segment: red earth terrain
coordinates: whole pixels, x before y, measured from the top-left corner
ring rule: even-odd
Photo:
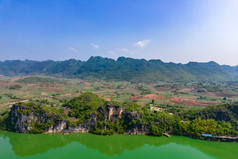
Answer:
[[[176,104],[186,105],[193,106],[202,106],[215,105],[222,104],[219,102],[198,102],[197,100],[193,99],[189,99],[177,97],[165,99],[164,100],[162,95],[148,94],[146,95],[139,95],[130,97],[130,99],[134,100],[138,99],[142,99],[146,98],[155,99],[169,101]]]

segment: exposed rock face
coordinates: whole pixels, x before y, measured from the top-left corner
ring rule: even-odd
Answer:
[[[53,113],[49,114],[49,113],[44,111],[40,106],[36,108],[33,106],[18,105],[14,105],[11,110],[10,115],[10,121],[13,128],[16,132],[29,133],[30,131],[34,126],[34,125],[38,124],[38,125],[43,123],[43,124],[47,125],[45,128],[45,132],[48,133],[59,132],[63,131],[66,127],[66,122],[61,115]],[[58,120],[61,119],[63,119],[62,120]]]
[[[81,124],[77,126],[76,127],[70,126],[64,131],[69,133],[71,132],[74,133],[86,133],[90,131],[90,127],[89,127],[86,125]]]
[[[122,112],[126,109],[120,106],[116,106],[109,104],[111,105],[107,105],[107,107],[99,107],[98,111],[103,115],[105,121],[110,120],[108,121],[114,122],[118,119],[121,119],[122,117]]]
[[[151,125],[149,124],[139,124],[135,123],[137,124],[133,124],[131,129],[126,130],[125,133],[128,134],[149,134],[151,129]]]
[[[18,107],[14,105],[12,108],[11,113],[10,120],[11,118],[11,125],[13,125],[13,130],[14,128],[16,132],[21,132],[25,133],[29,132],[31,127],[30,128],[30,124],[33,119],[34,122],[34,116],[32,115],[26,116],[28,115],[23,114],[19,114],[15,108],[16,107]]]
[[[61,121],[63,122],[59,122],[55,125],[52,125],[47,131],[47,133],[52,133],[63,132],[66,128],[66,126],[67,124],[65,120]]]
[[[151,127],[151,125],[147,123],[143,123],[143,118],[142,114],[141,114],[136,111],[128,111],[124,112],[125,108],[119,106],[109,105],[105,107],[98,107],[98,114],[88,114],[86,115],[83,123],[73,126],[68,124],[64,118],[60,114],[54,113],[50,113],[46,111],[40,106],[36,106],[14,105],[11,110],[10,114],[10,118],[14,131],[18,132],[27,133],[31,132],[35,128],[39,128],[45,133],[53,133],[62,132],[71,133],[69,132],[78,133],[86,133],[90,131],[94,126],[97,121],[109,121],[114,122],[118,119],[123,120],[125,125],[129,125],[125,131],[125,133],[130,134],[149,134]]]
[[[141,120],[141,122],[132,122],[134,121],[138,121],[136,120],[140,119],[142,120],[143,118],[142,114],[141,114],[136,111],[131,111],[133,112],[127,111],[124,114],[124,123],[127,124],[131,123],[130,127],[125,131],[125,133],[130,134],[148,134],[150,133],[151,125],[147,123],[143,123]]]
[[[56,113],[50,113],[46,111],[40,106],[29,105],[27,106],[21,104],[18,105],[14,105],[11,110],[10,114],[10,118],[11,124],[13,127],[13,131],[25,133],[28,133],[32,131],[35,127],[39,126],[44,125],[43,132],[46,133],[51,133],[64,132],[71,133],[69,132],[78,133],[85,133],[90,131],[94,126],[97,121],[105,121],[110,120],[108,121],[114,122],[118,119],[122,119],[122,112],[126,109],[124,108],[119,106],[109,105],[105,106],[107,107],[101,107],[97,110],[101,116],[99,116],[95,114],[88,114],[86,115],[83,123],[73,126],[68,124],[64,118],[60,115]]]
[[[65,128],[65,132],[71,133],[69,132],[78,133],[86,133],[90,131],[90,129],[92,129],[97,121],[97,115],[95,114],[90,114],[85,116],[85,120],[83,124],[80,124],[76,126],[68,126],[66,130]]]

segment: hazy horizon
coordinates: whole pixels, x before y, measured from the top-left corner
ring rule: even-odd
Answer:
[[[175,1],[171,0],[165,1],[144,0],[140,1],[133,0],[129,1],[125,0],[78,1],[70,0],[35,1],[27,0],[20,1],[12,0],[2,0],[0,3],[0,61],[9,60],[24,60],[26,59],[39,61],[50,60],[61,61],[71,59],[76,59],[85,61],[92,56],[101,56],[116,59],[121,56],[139,59],[159,59],[165,62],[181,63],[185,64],[189,62],[205,62],[214,61],[221,65],[229,65],[234,66],[238,65],[238,47],[237,43],[238,39],[238,1],[234,0],[183,0]]]

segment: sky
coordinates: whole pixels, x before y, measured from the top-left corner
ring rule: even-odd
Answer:
[[[85,61],[92,56],[101,56],[116,59],[121,56],[136,58],[151,59],[159,59],[165,62],[186,63],[190,61],[205,62],[214,61],[220,64],[238,65],[238,0],[86,0],[0,0],[0,61],[18,59],[23,60],[27,59],[32,60],[56,60],[77,59]]]

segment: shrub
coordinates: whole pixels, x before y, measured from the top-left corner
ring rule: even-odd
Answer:
[[[19,84],[17,84],[9,86],[9,90],[10,89],[14,90],[22,88],[23,87]]]

